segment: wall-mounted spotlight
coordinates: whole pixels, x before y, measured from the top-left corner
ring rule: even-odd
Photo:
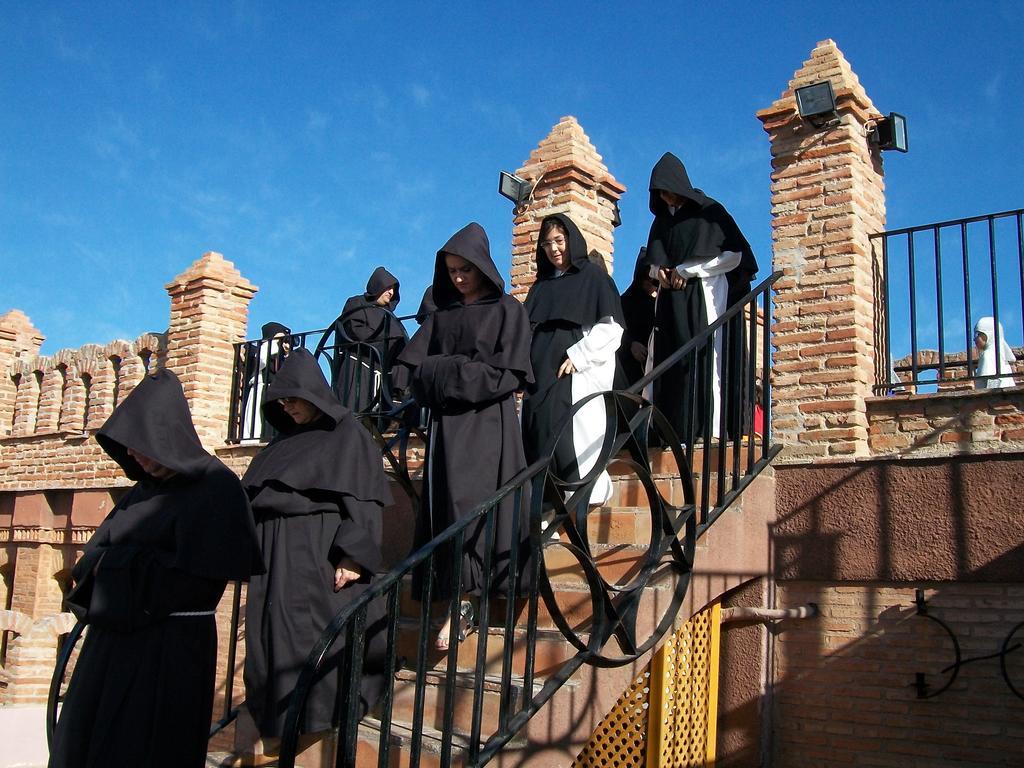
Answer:
[[[869,131],[869,140],[878,146],[879,150],[894,150],[905,153],[909,151],[909,143],[906,117],[900,114],[891,112],[888,116],[880,119],[873,124]]]
[[[799,115],[813,126],[819,129],[838,122],[835,97],[830,81],[825,80],[795,89],[795,95]]]
[[[503,196],[509,199],[517,206],[526,202],[529,198],[533,190],[533,184],[529,181],[521,178],[509,172],[502,171],[500,174],[498,191]]]
[[[612,225],[614,229],[618,227],[622,224],[620,209],[617,201],[613,202]]]

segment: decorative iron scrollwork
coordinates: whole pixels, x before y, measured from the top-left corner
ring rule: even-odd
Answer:
[[[566,639],[594,666],[613,667],[629,663],[655,647],[672,627],[684,599],[693,569],[696,539],[696,518],[693,477],[685,450],[665,416],[640,395],[619,391],[593,394],[573,405],[573,415],[596,398],[605,399],[606,435],[600,456],[585,477],[568,479],[557,476],[553,454],[545,478],[551,491],[546,497],[555,510],[545,531],[543,548],[561,547],[574,556],[590,591],[592,618],[585,640],[562,612],[545,568],[540,573],[540,591],[553,621]],[[645,553],[638,560],[635,572],[626,583],[613,582],[604,576],[592,551],[588,526],[590,492],[601,472],[614,462],[633,472],[642,489],[650,519],[650,539]],[[637,621],[641,601],[648,586],[666,571],[674,580],[670,598],[650,632],[638,633]],[[681,485],[682,504],[672,504],[656,483],[649,448],[650,444],[663,445],[672,458],[672,474]],[[621,653],[610,655],[604,648],[614,636]],[[567,419],[559,439],[571,436],[572,419]]]

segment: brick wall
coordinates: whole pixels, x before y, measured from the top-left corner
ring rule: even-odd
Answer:
[[[998,658],[964,665],[951,689],[932,699],[918,700],[914,686],[916,672],[924,672],[932,692],[949,677],[940,671],[954,659],[952,642],[936,624],[915,614],[913,585],[798,582],[779,585],[778,600],[783,608],[817,602],[822,612],[818,619],[783,622],[776,632],[774,702],[776,727],[775,764],[794,768],[826,765],[875,766],[979,766],[1016,764],[1024,751],[1024,702],[1013,694],[1002,679]],[[925,583],[929,611],[950,625],[959,640],[964,659],[996,653],[1011,630],[1024,619],[1024,584],[1001,584]],[[1009,672],[1018,689],[1024,692],[1024,660],[1011,656]]]
[[[951,391],[921,395],[900,395],[867,399],[869,443],[872,454],[878,456],[922,457],[971,454],[1024,452],[1024,389],[1012,389]]]

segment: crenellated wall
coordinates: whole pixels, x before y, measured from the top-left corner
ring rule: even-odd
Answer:
[[[167,285],[171,307],[167,332],[142,334],[133,341],[117,340],[104,345],[91,344],[45,356],[38,355],[44,337],[23,312],[13,309],[0,317],[0,611],[14,611],[0,631],[0,703],[30,703],[44,700],[55,656],[57,635],[67,631],[63,600],[70,582],[70,570],[85,543],[131,482],[93,439],[94,433],[147,373],[167,367],[180,377],[200,438],[211,452],[224,446],[235,342],[244,340],[249,302],[257,289],[218,253],[208,252]]]
[[[20,437],[58,433],[79,433],[99,427],[110,414],[117,403],[127,396],[146,372],[154,372],[163,367],[166,354],[166,334],[145,333],[133,341],[116,340],[104,345],[88,344],[76,350],[63,349],[50,356],[21,356],[10,364],[7,371],[14,393],[13,400],[0,402],[0,423],[3,437]],[[1,324],[9,317],[9,313],[0,318]]]

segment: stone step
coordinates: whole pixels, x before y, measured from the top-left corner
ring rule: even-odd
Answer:
[[[439,732],[443,729],[445,700],[449,687],[445,670],[428,670],[424,677],[423,725]],[[453,732],[467,738],[471,730],[471,722],[475,693],[475,675],[471,672],[456,672],[453,684]],[[402,669],[396,673],[393,694],[392,720],[407,724],[414,723],[416,684],[416,676],[414,670]],[[500,724],[502,697],[502,685],[500,677],[486,674],[483,682],[481,731],[485,738],[496,731]],[[509,690],[511,706],[521,705],[522,678],[513,678]]]
[[[576,653],[576,649],[556,630],[538,629],[535,644],[534,673],[537,678],[553,673]],[[415,669],[419,649],[420,637],[419,622],[403,620],[398,624],[397,651],[398,658],[404,658],[404,668]],[[486,633],[485,674],[500,676],[502,672],[506,639],[503,627],[490,627]],[[463,641],[457,643],[456,668],[461,671],[471,671],[477,668],[477,651],[485,635],[475,628]],[[512,676],[523,677],[525,673],[526,647],[526,630],[517,626],[513,632],[511,671]],[[435,671],[447,669],[448,652],[435,649],[434,642],[440,627],[432,624],[426,646],[426,668]]]

